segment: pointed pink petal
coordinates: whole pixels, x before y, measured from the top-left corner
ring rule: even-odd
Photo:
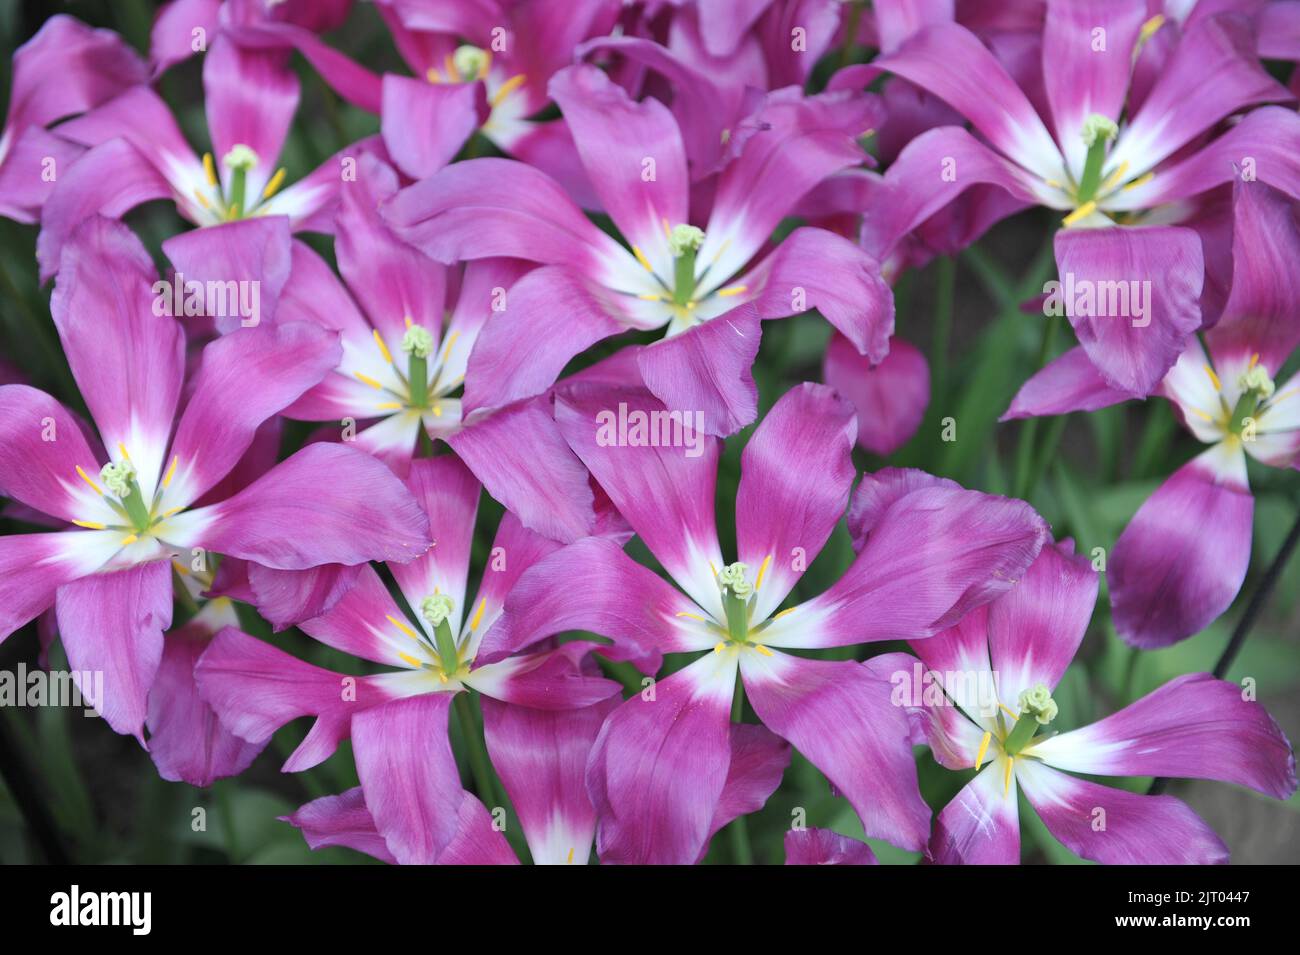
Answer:
[[[868,845],[859,841],[826,829],[813,828],[788,831],[784,837],[785,865],[876,865],[878,861]]]
[[[55,602],[56,593],[60,587],[96,571],[117,548],[106,539],[120,540],[120,534],[113,532],[70,531],[59,533],[16,534],[0,536],[0,642],[19,627],[35,618]]]
[[[353,849],[389,863],[396,862],[384,839],[379,833],[366,806],[361,787],[357,786],[340,794],[321,797],[305,804],[288,816],[279,818],[299,829],[310,848],[314,850],[334,846],[341,846]]]
[[[457,818],[457,831],[437,860],[438,865],[518,865],[519,861],[502,832],[497,828],[493,817],[476,797],[466,791],[463,796]]]
[[[1083,347],[1075,346],[1054,359],[1030,378],[1019,390],[1001,420],[1065,414],[1076,411],[1092,411],[1107,407],[1129,399],[1130,394],[1109,385]]]
[[[858,426],[857,441],[860,446],[877,455],[888,456],[911,440],[921,422],[930,400],[930,375],[927,361],[919,349],[897,336],[890,339],[888,354],[874,367],[869,358],[859,354],[851,342],[841,334],[835,333],[828,344],[823,365],[823,380],[851,401],[857,413]]]
[[[198,282],[204,290],[220,282],[220,288],[239,288],[239,301],[229,299],[215,303],[218,314],[213,315],[217,327],[223,334],[242,327],[250,327],[275,318],[280,293],[289,277],[292,262],[290,223],[288,216],[267,215],[190,230],[162,242],[163,250],[176,269],[172,281]],[[245,289],[256,289],[257,298],[245,300]]]
[[[158,669],[163,649],[163,632],[170,626],[172,615],[172,586],[170,561],[154,561],[117,572],[96,574],[59,587],[56,604],[60,636],[72,671],[103,673],[102,699],[95,702],[95,708],[116,732],[133,734],[144,746],[144,725],[147,713],[147,697]],[[90,688],[78,681],[84,693]]]
[[[570,710],[589,706],[617,695],[620,689],[620,684],[587,672],[582,665],[585,658],[601,645],[591,641],[570,641],[553,650],[514,656],[498,661],[477,666],[465,679],[466,684],[488,697],[510,704],[540,710]]]
[[[1108,575],[1113,616],[1117,631],[1129,645],[1148,649],[1171,645],[1200,631],[1226,610],[1241,588],[1248,567],[1251,547],[1253,499],[1246,484],[1245,463],[1241,450],[1224,444],[1212,447],[1180,468],[1142,505],[1118,539],[1111,555]]]
[[[84,152],[83,148],[39,127],[32,127],[23,131],[9,144],[0,160],[0,215],[25,224],[40,222],[44,204],[62,181],[61,172],[71,169],[76,161]],[[52,169],[55,179],[48,175]]]
[[[189,58],[197,52],[194,48],[195,31],[201,29],[204,36],[214,36],[221,26],[219,17],[223,0],[171,0],[160,9],[150,32],[149,58],[156,78],[173,65]]]
[[[482,83],[451,83],[433,84],[422,78],[416,79],[385,73],[382,83],[382,137],[388,152],[399,169],[411,179],[423,179],[447,165],[486,119],[489,111]]]
[[[265,567],[259,564],[248,564],[249,585],[253,593],[250,601],[278,632],[290,626],[326,613],[352,588],[361,568],[332,564],[300,571],[280,570]]]
[[[1020,837],[1017,792],[1014,784],[1009,787],[1004,783],[1005,765],[1004,758],[999,758],[976,775],[939,813],[927,852],[929,858],[939,864],[1013,865],[1020,862]]]
[[[1030,760],[1020,760],[1015,768],[1018,784],[1051,833],[1076,855],[1105,864],[1186,865],[1227,864],[1228,848],[1197,814],[1175,797],[1141,795],[1077,779]]]
[[[77,467],[97,482],[100,464],[88,446],[75,418],[58,401],[41,391],[22,384],[0,385],[0,472],[3,476],[3,494],[46,514],[66,520],[97,520],[100,514],[112,514],[93,490],[78,476]]]
[[[791,759],[791,746],[784,740],[761,725],[733,723],[730,727],[731,758],[726,781],[711,823],[710,839],[737,818],[761,810],[780,784]],[[697,862],[702,860],[708,849],[707,843]]]
[[[411,656],[417,648],[416,640],[391,621],[396,619],[409,628],[409,624],[375,569],[368,565],[361,565],[351,575],[351,584],[333,604],[319,615],[300,622],[300,628],[314,638],[345,653],[364,659],[397,667],[410,667],[410,663],[402,660],[402,653]]]

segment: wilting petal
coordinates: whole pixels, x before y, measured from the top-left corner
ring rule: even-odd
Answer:
[[[342,353],[335,334],[310,323],[299,322],[240,329],[208,344],[203,351],[190,398],[179,424],[171,449],[176,465],[166,497],[169,506],[185,506],[198,499],[231,470],[247,450],[262,423],[298,398],[338,364]]]
[[[300,829],[308,845],[313,850],[334,846],[342,846],[356,850],[389,863],[396,862],[383,837],[379,833],[366,806],[361,787],[357,786],[340,794],[321,797],[304,805],[288,816],[278,818]]]
[[[894,324],[893,294],[881,275],[879,263],[856,244],[821,228],[798,228],[782,241],[772,254],[742,278],[759,316],[764,319],[784,317],[814,308],[851,341],[857,350],[877,362],[884,359]]]
[[[1000,701],[1015,710],[1020,694],[1040,683],[1053,690],[1074,657],[1091,619],[1100,579],[1087,556],[1074,554],[1073,542],[1045,546],[1015,587],[1002,597],[988,605],[989,650],[993,671],[997,676]]]
[[[826,829],[813,828],[788,831],[784,837],[785,865],[876,865],[878,861],[868,845],[857,840]]]
[[[1279,799],[1286,799],[1296,790],[1295,763],[1290,743],[1261,703],[1246,699],[1242,687],[1199,673],[1180,676],[1121,710],[1089,726],[1053,737],[1033,748],[1033,756],[1061,769],[1106,776],[1167,776],[1218,780],[1246,786]]]
[[[915,468],[885,468],[873,473],[865,474],[852,496],[847,518],[847,524],[855,553],[861,551],[869,535],[895,502],[913,491],[924,488],[939,487],[960,490],[961,486],[954,481],[936,476]]]
[[[545,638],[570,630],[586,630],[615,641],[604,653],[616,659],[633,659],[647,673],[657,672],[662,653],[702,649],[716,644],[716,634],[690,623],[691,617],[699,622],[698,607],[659,576],[631,559],[612,541],[594,537],[580,540],[549,555],[523,573],[506,599],[504,614],[484,639],[480,655],[482,662],[492,662]]]
[[[488,109],[482,83],[452,83],[432,84],[426,80],[386,74],[382,82],[381,134],[387,151],[400,170],[411,179],[423,179],[447,165],[455,156],[487,117]]]
[[[1083,347],[1108,384],[1137,398],[1151,394],[1177,359],[1187,341],[1202,322],[1198,301],[1203,285],[1203,259],[1200,239],[1193,230],[1177,227],[1147,226],[1059,230],[1055,237],[1055,251],[1065,299],[1064,309]],[[1074,288],[1074,301],[1068,301],[1070,288]]]
[[[206,289],[223,289],[206,306],[218,329],[224,333],[243,327],[250,327],[275,318],[280,293],[289,276],[292,262],[290,219],[283,215],[261,215],[254,218],[224,223],[184,232],[163,242],[163,250],[175,267],[174,281],[201,283],[195,287]]]
[[[351,567],[333,564],[297,571],[272,569],[258,564],[249,564],[248,569],[249,584],[252,591],[252,602],[277,632],[301,621],[322,615],[334,607],[338,600],[352,588],[361,569],[360,565]]]
[[[757,415],[758,396],[751,369],[760,345],[761,331],[759,310],[752,304],[746,304],[639,350],[636,357],[638,370],[645,385],[668,408],[701,415],[700,441],[707,435],[730,435],[753,422]]]
[[[714,499],[720,441],[700,435],[690,418],[692,409],[666,409],[657,399],[639,390],[610,388],[598,385],[572,385],[556,402],[556,420],[567,442],[667,571],[700,605],[720,619],[722,609],[719,590],[709,566],[719,569],[723,566],[716,530]],[[639,432],[633,430],[635,421],[641,421]],[[620,424],[626,413],[627,429]]]
[[[424,552],[430,544],[428,520],[404,486],[382,463],[359,451],[339,445],[316,443],[307,446],[232,498],[215,505],[183,513],[158,526],[163,538],[180,546],[197,545],[281,569],[297,570],[329,563],[353,565],[370,560],[404,562]]]
[[[103,674],[102,699],[93,700],[96,709],[116,732],[134,734],[143,746],[148,693],[158,670],[163,648],[163,632],[171,625],[172,603],[171,563],[163,559],[112,573],[96,574],[59,587],[56,604],[60,636],[68,656],[69,666],[75,672]],[[84,696],[95,691],[77,680]]]
[[[1228,848],[1197,814],[1175,797],[1141,795],[1081,780],[1029,760],[1019,760],[1016,767],[1017,782],[1053,836],[1078,856],[1105,864],[1227,864]]]
[[[1107,407],[1129,399],[1130,394],[1109,385],[1084,348],[1076,346],[1068,350],[1035,373],[1019,390],[1001,420],[1065,414],[1076,411],[1092,411]]]
[[[596,828],[596,815],[586,791],[585,774],[588,756],[606,716],[621,702],[617,697],[581,709],[544,711],[507,704],[485,697],[481,699],[484,723],[484,733],[490,757],[514,806],[535,864],[586,864]]]
[[[1010,589],[1037,555],[1050,533],[1041,518],[1025,503],[944,485],[916,489],[896,499],[878,520],[852,566],[828,591],[779,618],[764,632],[763,642],[774,646],[811,648],[853,644],[884,639],[914,639],[929,636],[951,625],[964,614]]]
[[[737,556],[756,574],[765,569],[752,611],[755,622],[764,621],[787,596],[806,568],[817,557],[845,510],[856,471],[850,458],[857,428],[852,406],[825,386],[805,384],[792,389],[779,399],[749,439],[741,458],[741,477],[736,498]]]
[[[1147,648],[1168,646],[1201,631],[1226,610],[1239,591],[1248,567],[1251,547],[1253,500],[1246,483],[1245,461],[1239,442],[1230,439],[1204,452],[1177,470],[1139,509],[1117,541],[1111,555],[1108,577],[1114,622],[1119,635],[1132,646]]]
[[[927,857],[940,864],[1014,865],[1020,860],[1020,837],[1017,793],[1014,781],[1007,783],[1007,761],[1005,755],[1000,757],[981,771],[939,812],[927,851]]]
[[[431,693],[393,701],[356,714],[353,720],[352,739],[358,775],[369,811],[393,856],[402,864],[432,864],[456,834],[459,811],[464,794],[447,733],[452,693]]]
[[[518,516],[524,525],[548,538],[568,542],[587,536],[596,530],[595,502],[588,473],[566,443],[550,413],[549,398],[519,402],[476,419],[446,440],[491,495]]]
[[[97,216],[79,228],[65,249],[50,309],[75,378],[112,460],[121,461],[123,445],[136,469],[140,487],[147,500],[156,488],[184,373],[184,334],[175,319],[153,315],[155,270],[143,245],[126,226]]]
[[[838,333],[833,335],[827,347],[823,365],[823,380],[851,401],[856,410],[858,423],[857,440],[860,446],[877,455],[888,456],[908,442],[919,427],[930,400],[930,375],[927,361],[919,349],[897,336],[890,339],[888,354],[874,367],[869,358],[862,356],[848,339]]]
[[[917,851],[924,845],[929,829],[929,812],[917,788],[915,761],[912,755],[907,710],[891,701],[891,684],[866,667],[853,661],[828,661],[797,658],[784,653],[764,655],[749,649],[742,651],[741,669],[748,698],[764,725],[786,739],[826,775],[837,791],[848,799],[861,820],[866,834]]]
[[[598,813],[597,850],[603,864],[694,864],[711,834],[711,823],[725,785],[730,758],[729,714],[735,687],[736,656],[728,652],[709,654],[622,704],[609,716],[596,739],[587,770],[587,789]]]
[[[184,626],[164,637],[161,660],[148,697],[149,752],[162,778],[201,787],[209,786],[217,779],[237,775],[245,770],[262,750],[263,744],[250,743],[234,735],[222,726],[213,710],[200,698],[194,676],[195,665],[219,628],[236,625],[237,619],[229,600],[211,601]]]
[[[733,723],[730,728],[731,759],[725,784],[712,820],[710,839],[737,818],[761,810],[780,784],[791,757],[791,748],[785,740],[760,725]],[[701,852],[700,862],[707,852],[707,845]]]

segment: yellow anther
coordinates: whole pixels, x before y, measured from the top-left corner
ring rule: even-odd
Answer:
[[[1146,184],[1154,178],[1154,172],[1149,172],[1125,184],[1123,188],[1125,191],[1137,188]]]
[[[747,286],[743,284],[720,289],[715,293],[720,297],[731,297],[742,294],[747,290]]]
[[[381,354],[388,363],[392,364],[393,360],[389,350],[378,330],[374,329],[372,333],[377,346]]]
[[[374,379],[360,372],[353,372],[356,378],[366,384],[378,390],[382,390],[383,387],[381,383]]]
[[[1248,369],[1252,369],[1258,364],[1260,357],[1259,353],[1253,353],[1248,365]]]
[[[978,749],[975,761],[975,769],[978,773],[981,767],[993,734],[990,732],[985,732]]]
[[[407,624],[391,615],[386,615],[386,619],[400,630],[411,638],[418,640],[418,636]]]
[[[1077,208],[1063,219],[1063,225],[1068,227],[1092,214],[1097,209],[1097,204],[1095,200],[1090,200]]]
[[[1216,391],[1221,391],[1222,387],[1221,380],[1211,366],[1205,364],[1204,369],[1211,381]]]
[[[1215,419],[1212,416],[1201,410],[1196,408],[1188,408],[1187,410],[1191,411],[1195,415],[1208,422],[1213,423]]]
[[[165,519],[178,513],[184,510],[184,506],[177,506],[165,511],[160,517],[160,519]]]
[[[757,575],[754,590],[757,592],[761,587],[766,571],[772,560],[772,555],[767,555],[764,559]]]
[[[404,326],[409,329],[413,326],[413,319],[409,315],[404,317]]]
[[[674,615],[679,618],[683,617],[702,622],[706,622],[703,618],[693,613],[687,612],[679,612]]]
[[[1139,44],[1144,43],[1162,27],[1166,20],[1165,16],[1161,14],[1157,14],[1146,21],[1140,29],[1139,40]]]
[[[480,603],[471,621],[470,626],[471,631],[476,630],[482,620],[486,606],[486,598],[482,598]]]
[[[449,334],[443,349],[442,362],[445,363],[453,346],[460,335],[460,331],[452,331]]]
[[[526,82],[526,74],[516,74],[503,83],[492,97],[490,105],[494,108],[498,106],[512,93]]]
[[[129,463],[132,463],[128,453],[123,443],[118,441],[117,445],[119,452],[124,460],[125,460]]]
[[[377,409],[382,410],[399,410],[404,406],[399,402],[386,402],[376,405]]]
[[[127,546],[137,541],[139,537],[135,534],[132,534],[122,540],[122,546]]]
[[[187,567],[179,561],[173,560],[172,565],[175,570],[182,576],[189,576],[190,572],[189,568]]]
[[[640,249],[635,244],[631,247],[634,255],[639,263],[648,271],[653,272],[652,267],[647,259]]]
[[[717,643],[713,649],[715,653],[721,653],[725,649],[726,645],[725,641]]]
[[[1014,757],[1008,756],[1004,772],[1004,797],[1008,795],[1014,763]]]
[[[440,403],[434,403],[431,409],[434,416],[438,418],[442,417],[443,412],[442,411]]]
[[[441,683],[446,684],[448,681],[448,676],[443,672],[439,672],[439,678]]]
[[[76,468],[77,474],[97,493],[102,495],[103,493],[99,487],[86,473],[79,464]]]
[[[1064,188],[1061,183],[1055,180],[1051,179],[1045,179],[1044,181],[1046,185],[1058,189],[1063,189]]]
[[[754,644],[753,647],[756,651],[765,656],[772,657],[774,653],[767,647],[760,644]]]
[[[575,852],[575,848],[571,847],[569,850],[567,860],[568,864],[573,864]]]
[[[178,456],[174,455],[171,463],[163,479],[162,484],[163,488],[167,488],[170,484],[176,471],[178,464]]]
[[[794,607],[790,607],[775,614],[771,619],[774,621],[783,617],[793,612],[798,608]]]
[[[281,166],[273,176],[263,191],[262,197],[264,200],[269,199],[277,192],[284,183],[287,173],[285,168]]]
[[[212,212],[212,206],[199,189],[195,188],[193,192],[195,198],[202,207]]]
[[[220,183],[216,172],[214,160],[210,152],[203,155],[203,165],[207,181],[211,186],[216,187]]]
[[[436,68],[430,67],[426,72],[426,80],[431,83],[437,84],[442,82],[442,77],[440,73]]]
[[[1123,178],[1129,167],[1128,161],[1123,161],[1107,178],[1099,188],[1099,192],[1106,193],[1112,190]]]
[[[1005,713],[1014,721],[1019,720],[1019,715],[1013,711],[1009,709],[1006,705],[999,702],[998,705],[1001,710]]]
[[[411,656],[399,651],[398,654],[399,658],[413,668],[419,668],[422,666],[421,661]]]
[[[107,529],[105,524],[94,522],[76,520],[72,520],[73,524],[83,528],[95,530],[103,530]]]
[[[661,295],[649,293],[642,293],[637,296],[640,300],[647,301],[664,301],[664,299]]]

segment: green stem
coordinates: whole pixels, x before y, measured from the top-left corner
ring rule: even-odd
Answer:
[[[729,824],[728,830],[734,864],[740,865],[752,865],[754,861],[752,847],[749,836],[746,816],[740,815]],[[744,702],[744,688],[740,673],[737,671],[736,687],[731,710],[731,721],[738,724],[743,722]]]
[[[686,306],[691,300],[695,287],[695,271],[696,249],[686,248],[674,261],[674,286],[673,297],[674,303],[680,306]]]
[[[1013,497],[1024,499],[1031,490],[1031,479],[1034,468],[1034,451],[1038,427],[1038,418],[1029,418],[1022,426],[1016,457],[1016,478],[1013,490]],[[1051,353],[1057,323],[1053,317],[1044,317],[1045,324],[1035,370],[1041,369],[1046,363]]]
[[[933,393],[942,393],[946,382],[948,354],[954,306],[955,291],[956,261],[951,257],[942,257],[938,263],[938,278],[934,333],[930,357],[932,388]]]
[[[413,352],[409,355],[408,376],[411,406],[418,409],[424,409],[428,403],[428,380],[427,359]]]
[[[849,10],[844,41],[839,54],[839,68],[843,68],[850,63],[864,6],[864,0],[852,0],[849,5]]]
[[[495,801],[492,772],[484,740],[475,720],[469,692],[457,692],[454,698],[454,705],[460,725],[475,786],[477,796],[486,804]]]

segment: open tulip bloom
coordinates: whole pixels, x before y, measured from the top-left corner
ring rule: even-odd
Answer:
[[[1090,620],[1099,582],[1089,560],[1066,544],[1046,546],[1016,587],[938,636],[912,644],[942,699],[923,694],[924,705],[915,711],[919,738],[928,742],[936,761],[953,770],[975,769],[976,775],[938,815],[926,854],[939,863],[1016,864],[1020,859],[1019,788],[1055,837],[1077,855],[1104,863],[1205,864],[1228,862],[1228,850],[1214,832],[1183,802],[1171,796],[1137,794],[1072,776],[1164,776],[1221,780],[1285,800],[1296,791],[1295,760],[1289,743],[1265,709],[1238,686],[1199,672],[1179,677],[1110,716],[1086,727],[1060,732],[1057,726],[1058,707],[1051,694],[1075,655]],[[900,674],[910,677],[909,657],[891,654]]]
[[[1048,529],[1028,505],[946,485],[913,489],[909,471],[864,480],[854,499],[851,523],[865,546],[845,575],[819,598],[777,611],[830,535],[845,509],[855,472],[850,459],[856,424],[851,406],[822,385],[801,385],[783,397],[755,431],[744,451],[736,514],[738,562],[724,562],[714,522],[714,489],[720,442],[709,437],[696,457],[683,448],[617,443],[601,420],[624,404],[631,415],[667,412],[648,392],[576,384],[561,392],[555,415],[567,440],[681,591],[603,540],[587,539],[558,550],[521,576],[499,625],[503,644],[516,647],[567,629],[586,629],[607,637],[648,672],[657,670],[662,653],[704,652],[697,660],[617,708],[603,726],[588,767],[588,789],[600,817],[597,849],[604,862],[693,863],[703,855],[711,835],[735,814],[737,801],[757,809],[778,784],[787,756],[777,737],[787,740],[812,761],[851,802],[869,835],[918,850],[927,840],[929,812],[918,792],[905,714],[889,703],[889,683],[859,663],[814,659],[783,653],[930,635],[1012,585],[1040,549]],[[739,673],[745,693],[766,728],[729,724]]]
[[[305,807],[293,818],[314,845],[347,844],[398,863],[498,862],[512,854],[481,802],[463,790],[447,733],[452,701],[472,689],[481,694],[487,746],[515,805],[536,862],[587,862],[595,818],[581,786],[580,769],[606,709],[599,705],[617,694],[619,685],[583,669],[583,660],[595,645],[582,640],[516,654],[491,635],[505,595],[519,574],[559,546],[526,530],[510,514],[502,521],[493,548],[493,563],[475,600],[467,600],[470,548],[481,487],[455,457],[414,461],[407,482],[434,537],[434,547],[408,563],[388,565],[408,610],[401,609],[374,568],[363,567],[350,589],[325,614],[299,624],[314,639],[351,655],[390,668],[386,673],[352,677],[313,666],[232,627],[220,632],[198,663],[196,678],[201,694],[233,735],[261,747],[279,727],[303,715],[315,716],[311,731],[284,765],[285,772],[307,770],[330,756],[341,740],[351,738],[361,789]],[[485,776],[477,769],[480,797],[487,798]],[[460,709],[462,731],[471,732],[472,723]]]

